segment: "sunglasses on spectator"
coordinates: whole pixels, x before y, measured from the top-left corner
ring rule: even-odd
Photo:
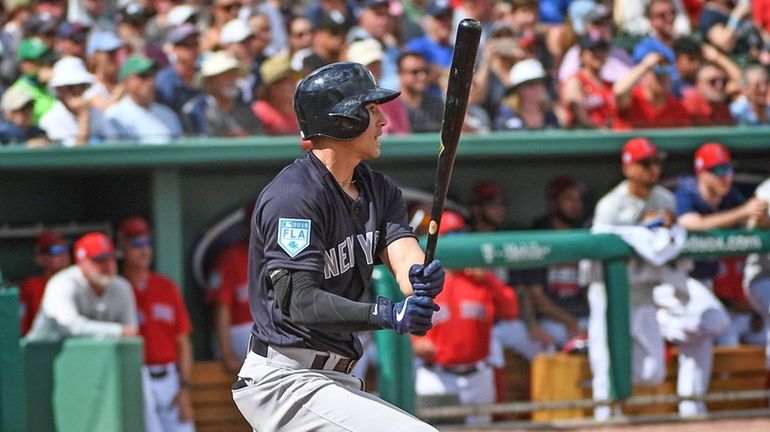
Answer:
[[[651,168],[653,166],[660,166],[662,162],[660,158],[654,157],[648,157],[637,161],[638,164],[643,167],[647,169]]]
[[[129,243],[130,248],[139,248],[148,247],[153,245],[153,241],[151,237],[147,236],[143,236],[145,237],[136,237],[132,239]]]
[[[668,11],[655,13],[650,16],[654,19],[672,19],[675,17],[675,13],[672,9]]]
[[[715,78],[708,80],[709,84],[713,87],[723,87],[727,84],[727,79],[723,77],[719,78]]]
[[[733,176],[733,167],[727,163],[723,165],[719,165],[713,167],[707,170],[718,177]]]
[[[66,245],[60,244],[56,244],[51,246],[46,250],[41,253],[45,255],[56,256],[66,253],[67,253],[68,250]]]
[[[411,69],[403,70],[402,72],[406,74],[415,75],[424,74],[428,74],[430,69],[426,68],[420,68],[418,69]]]

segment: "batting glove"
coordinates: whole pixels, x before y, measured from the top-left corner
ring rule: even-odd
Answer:
[[[439,306],[433,302],[433,299],[429,297],[410,296],[401,301],[394,304],[390,299],[380,296],[377,300],[375,311],[380,328],[393,329],[400,334],[412,332],[423,334],[433,326],[431,320],[433,312],[439,310]]]
[[[445,273],[442,263],[438,259],[434,259],[427,266],[419,264],[413,265],[409,271],[409,280],[416,296],[426,296],[434,299],[443,289]]]

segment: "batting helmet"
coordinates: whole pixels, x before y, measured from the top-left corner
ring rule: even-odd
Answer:
[[[312,72],[299,83],[294,95],[294,108],[304,140],[317,136],[324,136],[340,140],[351,140],[363,133],[369,125],[369,114],[364,105],[372,102],[380,104],[396,98],[401,92],[378,87],[370,71],[360,64],[351,62],[338,62],[320,68]]]

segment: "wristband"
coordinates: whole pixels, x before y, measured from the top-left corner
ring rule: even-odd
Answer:
[[[728,21],[727,26],[735,30],[739,26],[740,22],[741,21],[737,18],[733,16],[731,16]]]

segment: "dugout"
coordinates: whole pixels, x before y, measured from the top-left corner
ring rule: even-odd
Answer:
[[[61,227],[74,236],[85,227],[113,228],[124,217],[135,214],[146,215],[152,222],[156,232],[156,268],[181,283],[193,319],[195,354],[198,360],[211,356],[209,324],[202,293],[192,279],[189,265],[191,249],[203,230],[225,214],[253,197],[282,167],[302,153],[296,137],[257,137],[247,139],[212,139],[186,140],[162,146],[106,145],[79,148],[29,149],[9,147],[0,148],[0,193],[4,197],[0,206],[0,267],[8,280],[17,281],[35,270],[30,256],[34,234],[40,225]],[[640,135],[651,137],[669,156],[664,168],[664,178],[691,171],[692,152],[707,141],[720,141],[732,150],[738,174],[753,174],[758,179],[770,175],[770,128],[739,128],[731,127],[645,131],[623,134],[599,131],[560,131],[505,133],[462,137],[449,196],[457,202],[467,202],[474,183],[481,179],[494,179],[504,185],[509,208],[508,219],[510,227],[523,228],[545,209],[544,188],[550,177],[568,173],[586,185],[589,205],[621,179],[619,149],[628,138]],[[430,192],[433,186],[438,144],[437,133],[383,139],[382,156],[370,165],[394,178],[402,186]]]

